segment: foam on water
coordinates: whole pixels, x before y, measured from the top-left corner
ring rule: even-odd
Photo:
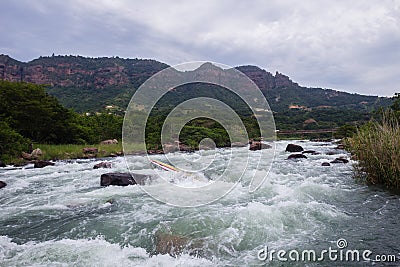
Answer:
[[[368,235],[368,245],[378,249],[386,242],[389,249],[397,240],[394,234],[382,234],[383,242],[367,228],[377,224],[376,220],[385,218],[385,230],[394,233],[394,223],[399,217],[390,213],[400,206],[397,198],[391,198],[383,191],[374,192],[353,180],[351,164],[338,164],[323,168],[320,163],[332,160],[340,156],[349,156],[343,151],[334,149],[335,145],[331,143],[324,144],[311,142],[297,143],[308,149],[319,151],[319,155],[307,155],[308,159],[297,161],[286,160],[289,153],[284,152],[287,142],[277,142],[277,152],[274,164],[266,180],[256,192],[250,193],[246,177],[227,195],[215,203],[195,208],[180,208],[164,204],[150,197],[138,186],[116,187],[100,187],[100,175],[106,172],[127,172],[125,158],[106,159],[113,164],[112,169],[92,169],[98,161],[93,160],[57,162],[56,166],[39,169],[0,169],[1,180],[5,180],[8,186],[0,190],[0,266],[113,266],[117,265],[136,266],[221,266],[258,265],[257,251],[265,245],[275,249],[305,247],[308,243],[324,248],[342,236],[355,244],[360,243],[361,236]],[[232,181],[211,181],[224,167],[228,151],[218,149],[215,162],[210,169],[198,177],[173,173],[162,173],[167,180],[183,187],[196,187],[213,182],[217,191],[232,186]],[[186,238],[201,251],[198,257],[193,256],[188,248],[178,257],[157,254],[155,236],[160,232]],[[153,174],[146,156],[131,156],[128,160],[140,173]],[[168,191],[156,178],[143,188]],[[261,169],[257,175],[263,176],[268,173],[268,165]],[[248,148],[238,148],[236,152],[245,156]],[[189,197],[175,195],[171,193],[170,198]],[[186,156],[198,157],[195,153]]]
[[[151,257],[144,248],[128,246],[122,248],[117,244],[110,243],[100,237],[93,239],[77,239],[79,240],[64,239],[57,241],[47,241],[39,243],[34,242],[30,242],[20,245],[13,242],[8,238],[0,235],[0,261],[4,267],[9,266],[15,266],[16,262],[20,266],[117,266],[214,266],[211,261],[201,258],[197,258],[187,255],[183,255],[178,258],[174,258],[166,255],[158,255]]]

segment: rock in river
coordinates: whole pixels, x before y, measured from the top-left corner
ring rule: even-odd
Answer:
[[[335,160],[330,162],[330,163],[334,164],[343,163],[345,164],[349,162],[349,160],[345,158],[336,158]]]
[[[286,148],[286,152],[300,152],[304,151],[303,147],[302,147],[298,145],[292,144],[288,144]]]
[[[107,173],[101,175],[101,183],[100,181],[101,186],[108,186],[112,185],[121,186],[135,185],[136,184],[143,185],[148,181],[150,180],[151,176],[142,174],[128,173]]]
[[[269,149],[273,147],[267,144],[262,143],[258,141],[254,141],[250,143],[250,145],[249,149],[253,151],[258,150],[265,149]]]
[[[292,159],[307,159],[307,157],[305,155],[301,154],[291,154],[287,159],[291,160]]]
[[[34,166],[34,168],[43,168],[47,166],[54,166],[55,164],[55,163],[47,161],[43,161],[39,160],[40,161],[35,161]]]
[[[95,164],[93,168],[93,169],[106,168],[112,168],[112,164],[109,162],[102,162]]]
[[[0,189],[6,187],[4,186],[8,186],[7,185],[5,182],[1,181],[0,182]]]

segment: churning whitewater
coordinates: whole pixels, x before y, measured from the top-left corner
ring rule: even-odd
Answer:
[[[214,203],[194,208],[185,208],[164,204],[154,199],[136,185],[100,187],[100,175],[107,172],[127,172],[125,158],[102,159],[112,163],[112,169],[92,169],[98,160],[75,160],[36,170],[30,166],[15,169],[10,167],[0,169],[0,177],[9,184],[0,191],[0,266],[7,266],[248,266],[268,264],[274,266],[313,265],[332,266],[332,262],[286,262],[259,260],[259,251],[266,247],[271,250],[313,249],[319,251],[336,245],[337,240],[345,239],[349,248],[371,251],[375,254],[399,254],[398,229],[400,201],[398,197],[378,188],[368,187],[352,179],[352,161],[347,164],[332,164],[328,167],[320,165],[342,156],[350,158],[346,151],[335,149],[336,145],[332,143],[294,141],[308,150],[314,150],[319,153],[307,154],[307,159],[287,160],[289,153],[285,152],[287,141],[278,141],[276,145],[276,155],[268,177],[259,189],[250,194],[247,183],[239,183],[226,195]],[[202,179],[172,175],[167,179],[189,186],[205,183],[224,168],[221,162],[200,175]],[[129,156],[129,160],[143,173],[150,173],[147,156]],[[166,253],[168,239],[183,245],[180,251]],[[216,149],[217,159],[223,159],[228,150]],[[247,156],[247,148],[234,148],[233,153],[242,153]],[[374,263],[365,262],[338,264],[364,266]],[[145,186],[154,188],[160,185],[155,182]],[[200,152],[185,155],[196,158]],[[221,188],[227,181],[219,181]]]

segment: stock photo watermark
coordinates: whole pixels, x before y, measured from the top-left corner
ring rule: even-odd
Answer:
[[[129,155],[134,147],[147,152],[146,130],[149,119],[153,110],[164,97],[178,88],[189,86],[196,89],[185,99],[171,107],[162,123],[161,138],[162,155],[155,156],[147,153],[149,164],[154,163],[166,170],[173,170],[159,173],[155,170],[152,175],[153,179],[157,179],[158,187],[141,187],[147,194],[160,201],[174,206],[187,207],[195,207],[211,203],[221,198],[230,192],[238,183],[242,183],[251,192],[256,191],[266,178],[273,161],[275,150],[276,130],[273,114],[266,98],[258,86],[247,76],[235,68],[218,63],[202,62],[187,62],[162,70],[151,77],[140,86],[133,96],[128,106],[124,119],[122,135],[122,143],[125,155]],[[180,135],[185,125],[198,118],[210,119],[220,124],[229,136],[229,142],[225,149],[227,157],[223,161],[223,171],[219,172],[217,177],[213,177],[204,183],[193,183],[189,186],[172,182],[174,173],[178,175],[200,180],[203,174],[218,164],[216,149],[203,154],[199,153],[194,157],[187,157],[184,153],[180,153]],[[227,98],[235,99],[235,103],[240,103],[251,111],[259,130],[260,138],[269,149],[262,150],[258,153],[254,153],[247,149],[239,151],[232,145],[237,143],[247,145],[249,141],[249,133],[237,109],[234,109]],[[134,158],[126,156],[125,160],[130,172],[134,173],[141,170],[142,166],[137,165]],[[213,92],[224,91],[225,97],[217,99],[207,95],[203,89],[204,85],[213,88]],[[214,140],[206,138],[199,142],[199,151],[203,144],[216,148]],[[171,154],[167,151],[178,151]]]
[[[352,249],[348,248],[348,243],[346,239],[341,238],[336,241],[336,247],[329,246],[327,249],[318,250],[310,249],[305,249],[301,250],[297,249],[287,250],[282,249],[278,250],[271,249],[267,246],[257,251],[257,256],[258,260],[265,262],[322,262],[326,261],[337,262],[373,262],[392,263],[400,261],[399,256],[400,253],[396,254],[378,254],[371,250],[367,249],[363,250],[357,249]]]

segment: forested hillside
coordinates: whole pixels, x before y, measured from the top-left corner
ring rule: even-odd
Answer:
[[[47,93],[56,97],[62,105],[80,113],[88,112],[92,114],[96,112],[124,115],[124,111],[136,89],[148,78],[169,66],[156,60],[142,59],[104,58],[87,58],[79,56],[59,56],[41,57],[26,63],[17,61],[6,55],[0,55],[0,79],[11,81],[21,81],[45,85]],[[372,112],[382,106],[389,106],[393,100],[386,98],[345,93],[329,89],[303,87],[294,82],[288,77],[278,72],[274,75],[267,71],[255,66],[240,66],[236,68],[245,74],[256,83],[266,97],[274,114],[278,129],[330,128],[340,126],[347,123],[354,124],[365,122],[370,118]],[[158,107],[158,111],[163,112],[187,99],[200,96],[208,96],[226,101],[234,106],[241,115],[249,115],[245,105],[233,97],[229,91],[214,86],[198,84],[190,84],[172,91],[165,96]]]

